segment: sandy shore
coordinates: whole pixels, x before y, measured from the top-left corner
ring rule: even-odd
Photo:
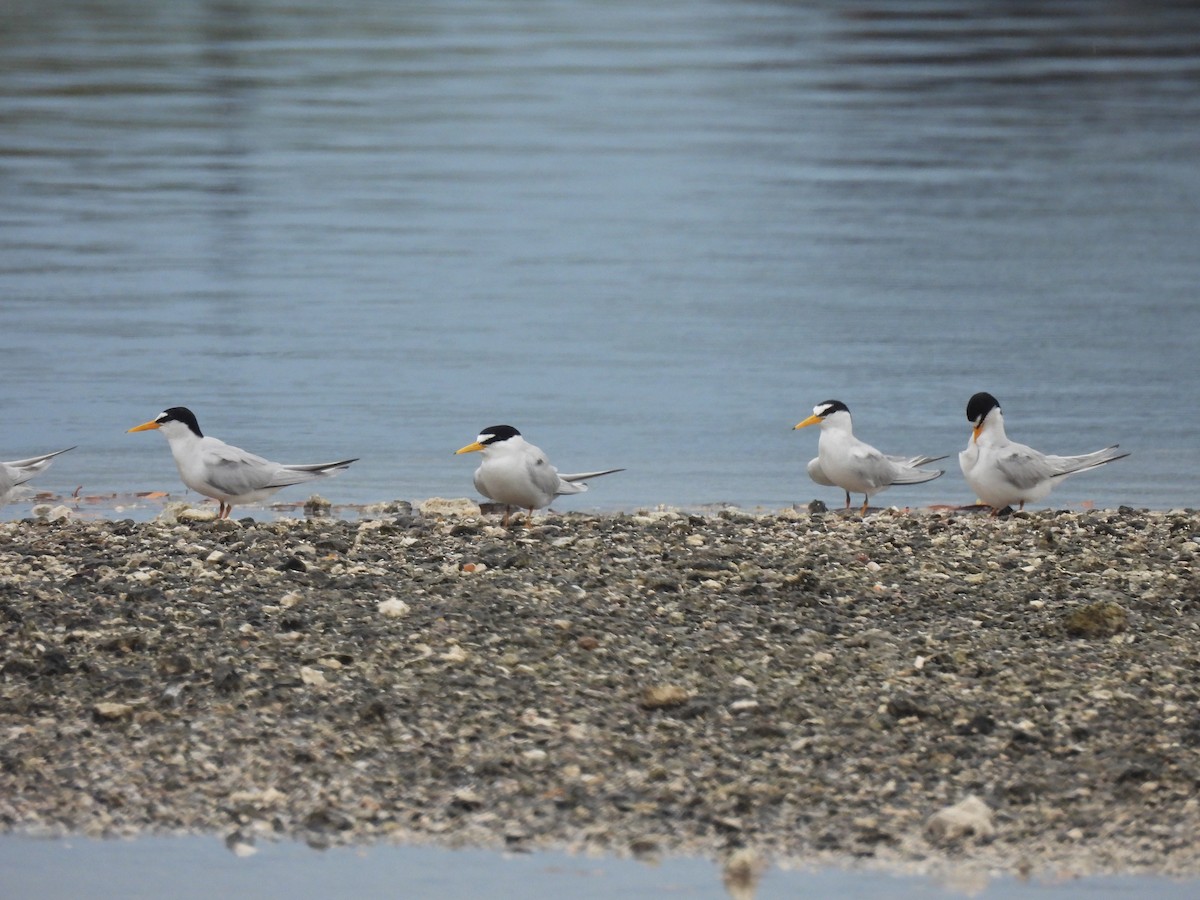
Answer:
[[[724,855],[749,847],[762,859],[855,860],[910,870],[966,861],[997,871],[1200,873],[1200,587],[1196,574],[1200,514],[1133,510],[1022,514],[1001,520],[951,511],[885,512],[866,518],[802,512],[551,516],[510,532],[486,517],[410,513],[402,504],[370,521],[0,523],[0,830],[38,834],[225,833],[233,843],[279,835],[324,844],[382,840]],[[990,812],[970,831],[929,826],[933,814],[972,795]]]

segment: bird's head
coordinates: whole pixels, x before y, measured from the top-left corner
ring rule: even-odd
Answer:
[[[520,432],[514,427],[507,425],[500,425],[487,427],[481,431],[474,442],[455,451],[456,455],[473,452],[482,451],[508,440],[520,437]]]
[[[169,433],[185,429],[198,437],[203,436],[195,416],[187,407],[173,407],[165,410],[153,419],[129,429],[127,433],[167,428]]]
[[[977,441],[984,427],[985,422],[994,410],[996,415],[1000,415],[1000,406],[998,400],[988,392],[978,392],[971,397],[966,408],[966,418],[973,425],[972,440]]]
[[[813,414],[796,425],[793,430],[799,429],[816,424],[823,424],[832,417],[839,418],[843,412],[848,420],[850,413],[848,407],[839,400],[826,400],[814,407]]]

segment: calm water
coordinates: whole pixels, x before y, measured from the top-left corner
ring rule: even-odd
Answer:
[[[805,478],[817,434],[788,430],[820,400],[839,397],[854,410],[859,435],[890,452],[956,453],[966,442],[965,399],[982,388],[1001,398],[1014,436],[1048,451],[1083,452],[1119,441],[1134,457],[1063,484],[1054,505],[1200,506],[1200,428],[1195,387],[1200,275],[1200,10],[1186,4],[1043,3],[955,13],[953,4],[685,2],[583,4],[278,0],[181,3],[7,0],[0,20],[0,459],[79,443],[38,486],[91,493],[182,488],[162,439],[123,431],[173,404],[191,405],[208,432],[286,462],[361,455],[362,463],[321,490],[336,503],[472,495],[473,460],[450,455],[488,424],[515,423],[562,468],[629,467],[559,509],[723,502],[774,506],[842,496]],[[894,503],[970,502],[953,456],[941,481],[882,495]]]
[[[1018,879],[961,873],[942,880],[827,869],[767,868],[750,896],[725,890],[719,866],[709,860],[687,858],[645,863],[629,859],[593,858],[556,853],[512,854],[386,846],[315,851],[296,843],[267,844],[249,858],[236,858],[216,838],[146,839],[135,841],[54,841],[5,838],[0,841],[5,900],[160,900],[208,900],[215,897],[285,898],[289,900],[383,897],[435,898],[442,900],[561,900],[591,900],[673,898],[680,900],[791,900],[798,897],[849,900],[922,900],[970,897],[980,900],[1057,900],[1137,897],[1141,900],[1184,900],[1195,896],[1197,884],[1156,877]]]

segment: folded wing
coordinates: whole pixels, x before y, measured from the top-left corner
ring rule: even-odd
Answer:
[[[553,492],[557,495],[573,494],[586,491],[588,486],[582,482],[606,475],[624,471],[623,467],[612,469],[584,473],[564,474],[555,473],[559,482]]]
[[[1117,452],[1120,445],[1113,445],[1099,451],[1075,456],[1048,456],[1047,461],[1053,470],[1051,477],[1062,477],[1091,469],[1128,456],[1130,452]]]

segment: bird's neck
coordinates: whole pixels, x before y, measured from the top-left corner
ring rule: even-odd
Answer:
[[[189,429],[184,428],[179,430],[173,430],[164,434],[172,451],[177,453],[197,444],[203,439],[196,435]]]
[[[979,435],[978,443],[985,444],[996,444],[1008,442],[1003,417],[997,411],[987,422],[984,428]]]

